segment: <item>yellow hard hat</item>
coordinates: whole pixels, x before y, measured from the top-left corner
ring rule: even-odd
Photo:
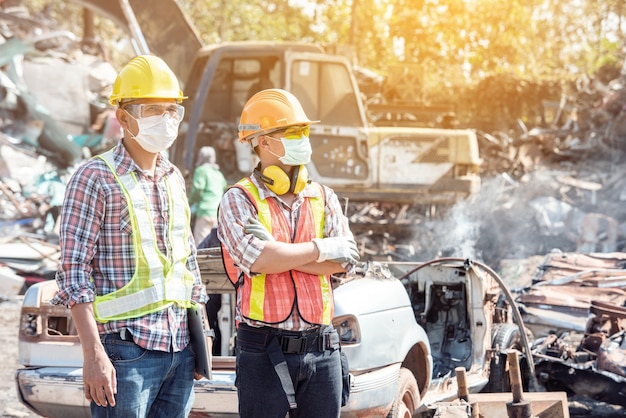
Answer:
[[[290,92],[280,89],[267,89],[254,94],[246,103],[243,108],[238,129],[238,133],[240,142],[250,141],[261,135],[292,126],[303,125],[309,125],[313,123],[317,123],[320,121],[311,121],[306,115],[298,99]]]
[[[119,72],[113,86],[112,93],[109,100],[110,104],[116,106],[124,99],[156,98],[169,99],[175,99],[179,102],[186,98],[180,88],[178,80],[176,76],[168,66],[161,58],[151,55],[141,55],[134,58]]]

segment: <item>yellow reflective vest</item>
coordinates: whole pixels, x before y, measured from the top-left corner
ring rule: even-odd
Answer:
[[[158,249],[156,234],[150,213],[150,204],[134,173],[118,175],[116,170],[112,150],[95,157],[103,159],[115,177],[126,200],[133,233],[133,248],[135,256],[135,271],[131,280],[124,287],[105,295],[95,297],[94,311],[97,322],[105,322],[139,317],[154,312],[159,311],[175,303],[183,307],[190,307],[194,277],[185,264],[191,252],[189,237],[190,212],[186,196],[179,182],[170,175],[165,178],[169,206],[168,233],[172,255],[170,260]]]

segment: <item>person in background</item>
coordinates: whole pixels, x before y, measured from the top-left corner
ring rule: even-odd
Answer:
[[[193,233],[195,239],[195,243],[199,244],[202,240],[208,236],[212,228],[217,225],[217,210],[222,196],[227,186],[227,182],[224,176],[216,162],[216,153],[213,147],[209,146],[205,146],[200,149],[197,162],[197,166],[194,172],[192,186],[189,198],[189,202],[195,214],[195,219]]]
[[[331,322],[334,310],[331,274],[345,272],[358,262],[359,253],[338,199],[332,189],[319,183],[309,181],[305,165],[310,161],[312,151],[309,139],[309,127],[313,122],[305,114],[299,100],[292,94],[282,89],[266,89],[255,94],[245,104],[240,118],[239,140],[250,144],[260,161],[253,173],[227,190],[222,199],[218,213],[218,237],[222,245],[226,270],[236,289],[236,383],[239,400],[239,413],[242,418],[259,417],[274,418],[296,413],[298,418],[339,417],[342,401],[342,366],[339,337]]]
[[[176,139],[184,110],[180,103],[185,98],[174,74],[161,58],[143,54],[132,59],[117,75],[110,99],[125,134],[113,149],[89,159],[75,171],[67,185],[60,217],[60,236],[61,258],[56,277],[59,290],[50,302],[69,307],[80,339],[83,353],[83,381],[85,398],[90,401],[91,417],[187,417],[194,402],[194,379],[202,377],[195,370],[195,356],[191,349],[187,310],[193,301],[205,304],[207,300],[206,290],[201,281],[190,225],[190,210],[187,202],[184,179],[179,171],[163,154]]]

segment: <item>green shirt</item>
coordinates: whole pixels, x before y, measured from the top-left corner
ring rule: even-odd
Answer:
[[[192,188],[190,193],[189,204],[195,206],[195,213],[196,217],[209,217],[213,218],[217,217],[217,211],[221,198],[227,187],[227,182],[224,176],[218,168],[211,164],[204,164],[197,167],[194,172]]]

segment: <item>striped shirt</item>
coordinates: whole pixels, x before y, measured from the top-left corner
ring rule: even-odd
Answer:
[[[250,268],[260,255],[267,242],[243,231],[249,217],[258,218],[256,207],[248,198],[244,191],[234,186],[228,190],[222,198],[218,215],[218,237],[228,251],[240,272],[250,275]],[[348,219],[344,216],[340,203],[335,193],[328,186],[323,186],[325,193],[325,219],[323,237],[334,237],[339,236],[349,238],[353,237],[349,227]],[[319,196],[319,189],[308,185],[294,199],[291,207],[282,201],[278,195],[271,191],[254,176],[250,176],[251,180],[259,190],[260,199],[275,199],[291,227],[290,236],[294,236],[294,231],[304,199]],[[237,293],[236,320],[252,326],[272,326],[278,328],[292,330],[304,330],[313,326],[305,321],[299,315],[295,306],[290,317],[285,322],[278,324],[266,324],[241,317],[240,293]],[[350,264],[345,264],[344,268],[351,270]]]
[[[135,260],[130,217],[127,203],[117,181],[106,164],[99,158],[92,158],[78,168],[69,180],[61,212],[59,237],[61,249],[61,260],[56,279],[59,290],[50,303],[72,307],[75,303],[94,303],[95,297],[113,292],[130,282],[135,272]],[[135,342],[146,349],[164,351],[182,351],[190,341],[184,308],[173,305],[163,310],[137,318],[96,324],[100,333],[112,333],[126,329],[132,334]],[[175,176],[184,188],[184,180],[179,170],[160,154],[158,158],[155,176],[150,176],[135,163],[120,141],[114,149],[114,157],[120,176],[134,171],[143,191],[150,202],[152,219],[155,229],[159,250],[167,257],[172,256],[167,237],[168,204],[165,177]],[[205,304],[208,299],[196,260],[196,249],[190,232],[190,242],[192,253],[187,261],[187,267],[195,276],[192,299]]]

